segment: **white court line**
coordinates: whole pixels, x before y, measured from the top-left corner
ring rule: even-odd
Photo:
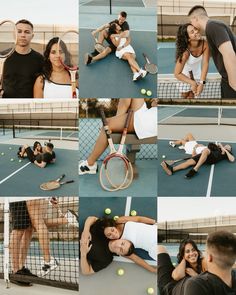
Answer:
[[[118,257],[114,256],[113,261],[119,262],[134,263],[133,261],[127,258],[119,256]],[[156,266],[157,264],[157,262],[153,260],[143,260],[145,261],[150,265]]]
[[[8,176],[0,181],[0,184],[4,183],[4,182],[20,171],[30,164],[32,163],[30,162],[27,163],[23,166]]]
[[[125,212],[125,216],[129,216],[130,214],[131,205],[132,197],[127,197],[126,201]]]
[[[211,165],[210,175],[209,178],[207,190],[206,197],[211,197],[211,192],[213,180],[214,170],[215,165]]]
[[[158,121],[158,123],[159,123],[170,118],[179,113],[187,109],[186,107],[181,107],[181,110],[177,111],[169,116],[166,117]]]

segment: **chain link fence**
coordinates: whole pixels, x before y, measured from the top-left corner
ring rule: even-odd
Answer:
[[[106,115],[106,117],[110,117],[115,116],[119,99],[98,99],[91,98],[87,99],[80,99],[79,106],[79,160],[86,159],[91,152],[98,136],[99,135],[102,124],[99,110],[101,106],[103,107]],[[139,153],[137,153],[137,160],[149,159],[153,159],[157,158],[157,145],[153,144],[144,144],[146,145],[141,145],[141,149]],[[108,153],[108,151],[106,150],[99,159],[102,160]],[[147,102],[148,107],[150,107],[150,98]]]

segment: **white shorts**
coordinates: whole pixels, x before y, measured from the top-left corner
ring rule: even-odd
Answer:
[[[193,152],[193,150],[194,146],[198,144],[197,141],[190,141],[186,142],[184,146],[185,152],[186,154],[190,154],[190,156]],[[208,148],[205,146],[200,146],[196,148],[196,154],[200,154],[205,148]]]

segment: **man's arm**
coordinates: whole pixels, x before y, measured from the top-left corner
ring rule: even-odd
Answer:
[[[94,271],[92,267],[89,263],[87,257],[87,255],[91,249],[92,245],[89,245],[89,239],[86,241],[81,241],[80,244],[80,265],[82,274],[86,275],[90,275],[94,273]]]
[[[102,30],[106,29],[110,27],[110,23],[105,23],[107,24],[104,24],[91,32],[91,33],[94,37],[98,32],[104,31]]]
[[[45,168],[47,163],[42,161],[43,162],[39,163],[35,160],[34,163],[35,165],[41,168]]]
[[[235,161],[235,157],[226,149],[224,147],[221,143],[219,143],[220,149],[221,147],[222,152],[226,154],[228,159],[230,162],[234,162]]]
[[[236,55],[234,51],[233,47],[230,41],[229,41],[222,43],[218,48],[223,57],[224,65],[227,72],[229,84],[234,90],[235,92],[236,90]]]

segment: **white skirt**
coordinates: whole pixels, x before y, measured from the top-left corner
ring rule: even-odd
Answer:
[[[194,146],[198,144],[197,141],[188,141],[184,146],[185,152],[186,154],[190,154],[190,156],[193,152],[193,150]],[[196,148],[196,154],[200,154],[206,147],[207,146],[200,146]]]
[[[127,46],[123,48],[120,50],[116,50],[115,54],[117,58],[118,57],[120,60],[125,53],[130,53],[135,54],[135,52],[132,46],[131,45],[127,45]],[[126,40],[126,38],[121,38],[119,45],[119,46],[123,46],[125,44]]]

